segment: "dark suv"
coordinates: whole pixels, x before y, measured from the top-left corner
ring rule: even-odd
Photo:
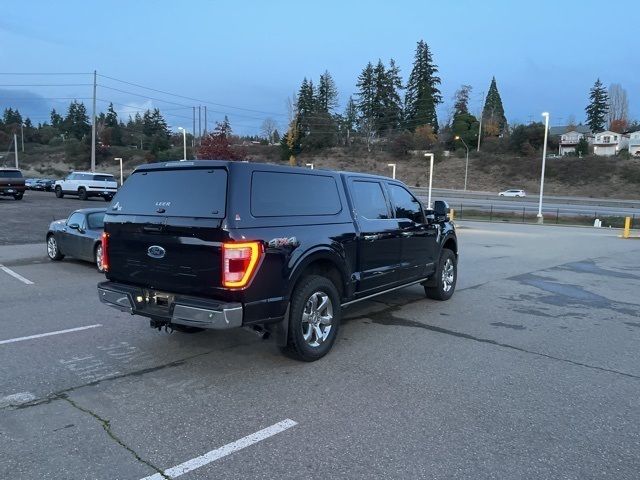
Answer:
[[[387,177],[251,163],[204,160],[149,164],[136,168],[107,209],[103,239],[103,260],[108,280],[97,285],[101,302],[130,313],[149,317],[152,327],[225,329],[245,326],[267,335],[272,334],[284,351],[301,360],[312,361],[324,356],[334,343],[340,323],[342,307],[408,285],[422,283],[429,298],[449,300],[456,286],[458,253],[456,235],[444,202],[436,202],[435,210],[426,210],[405,185]]]

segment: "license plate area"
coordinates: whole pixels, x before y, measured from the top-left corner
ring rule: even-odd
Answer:
[[[175,295],[167,293],[149,290],[145,290],[144,295],[144,303],[145,308],[149,313],[153,313],[161,316],[170,317],[175,303]]]

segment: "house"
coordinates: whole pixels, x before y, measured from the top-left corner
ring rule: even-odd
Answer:
[[[559,146],[559,155],[561,156],[572,153],[575,153],[577,146],[581,139],[585,138],[585,134],[580,132],[576,130],[571,131],[567,132],[560,135]]]
[[[618,154],[620,150],[628,147],[629,140],[627,136],[611,131],[603,131],[605,132],[595,133],[593,141],[593,154],[600,156],[613,156]]]
[[[629,154],[633,156],[640,156],[640,131],[636,131],[629,134],[629,142],[628,146],[629,150]]]

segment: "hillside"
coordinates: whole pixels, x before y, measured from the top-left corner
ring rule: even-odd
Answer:
[[[640,199],[640,159],[627,159],[590,156],[580,159],[574,157],[548,159],[545,180],[545,192],[551,194]],[[298,157],[299,164],[313,163],[315,168],[325,168],[391,175],[391,168],[386,164],[396,163],[396,177],[410,185],[423,186],[428,184],[428,162],[422,157],[409,157],[397,158],[384,151],[368,152],[364,149],[352,149],[334,148],[314,154],[303,154]],[[495,191],[518,187],[533,193],[539,189],[541,161],[539,157],[515,157],[511,155],[495,155],[472,152],[469,163],[468,190]],[[60,178],[72,169],[89,169],[89,159],[87,155],[71,156],[61,147],[55,147],[27,144],[25,153],[20,155],[20,165],[26,176]],[[464,188],[465,157],[452,156],[447,158],[437,157],[434,172],[433,186],[437,188]],[[121,147],[112,147],[97,158],[98,170],[119,175],[118,163],[113,161],[113,157],[123,157],[126,176],[138,164],[154,160],[148,152]],[[249,160],[276,163],[287,163],[281,159],[279,146],[254,145],[243,148]],[[160,160],[179,159],[183,156],[180,147],[164,152]],[[13,155],[2,159],[6,164],[13,165]]]

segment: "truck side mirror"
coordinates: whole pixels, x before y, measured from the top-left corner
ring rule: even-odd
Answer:
[[[434,203],[434,213],[436,221],[446,221],[448,217],[449,207],[446,201],[440,200],[436,200]]]

